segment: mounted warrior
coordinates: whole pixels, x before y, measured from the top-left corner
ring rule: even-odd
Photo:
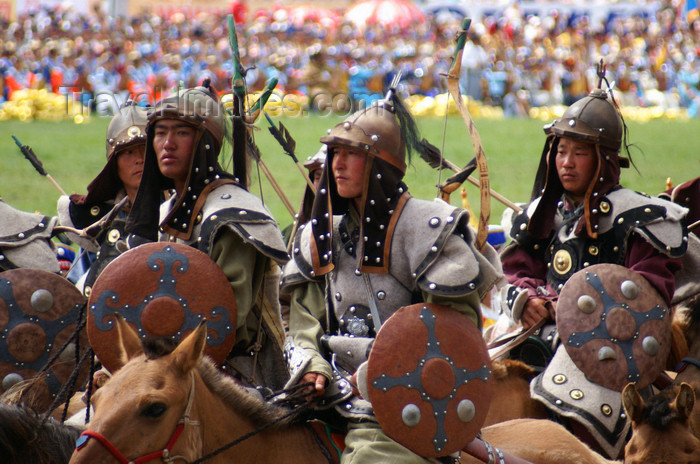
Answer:
[[[427,320],[455,317],[479,335],[481,298],[500,277],[500,265],[493,249],[487,248],[482,254],[474,245],[474,232],[468,228],[468,213],[441,201],[429,202],[413,198],[402,180],[406,170],[406,157],[417,146],[418,134],[413,120],[392,88],[385,99],[355,113],[329,131],[321,140],[327,147],[327,158],[309,222],[302,226],[294,238],[291,261],[285,267],[281,283],[283,290],[291,293],[288,353],[293,370],[292,382],[308,383],[319,398],[319,411],[325,411],[331,421],[347,429],[342,463],[379,462],[427,462],[425,458],[392,440],[377,422],[375,400],[370,404],[373,389],[383,391],[367,372],[372,371],[373,345],[383,323],[399,312],[410,314],[407,320],[420,322],[422,314]],[[422,456],[445,456],[444,437],[420,432],[430,451]],[[393,421],[399,428],[410,424],[424,430],[426,420],[414,415],[403,421],[400,413]],[[388,335],[395,348],[381,351],[397,353],[396,343],[401,343],[400,351],[408,356],[410,340]],[[423,370],[423,387],[429,392],[438,378]],[[426,345],[418,340],[415,352],[426,353]],[[445,351],[463,349],[463,337],[457,347],[443,346]],[[422,326],[420,339],[432,329]],[[350,385],[356,382],[359,392],[355,395]],[[410,412],[422,406],[406,404]],[[379,366],[377,378],[387,373]]]
[[[288,376],[282,353],[283,335],[278,298],[279,266],[287,261],[286,248],[277,224],[261,201],[246,190],[235,177],[220,166],[218,159],[226,134],[226,113],[216,93],[207,79],[202,86],[182,90],[158,102],[148,118],[146,151],[143,175],[135,202],[127,221],[128,243],[132,248],[142,242],[163,241],[188,245],[209,256],[226,277],[235,297],[234,327],[228,331],[235,339],[235,344],[223,364],[223,368],[246,385],[282,388]],[[161,205],[162,191],[172,191],[172,197]],[[208,291],[201,286],[197,291]]]
[[[630,159],[619,155],[622,145],[627,152],[627,130],[611,92],[598,88],[569,107],[561,117],[543,128],[547,136],[535,182],[532,201],[514,220],[510,235],[513,241],[502,253],[503,268],[509,283],[500,293],[504,311],[525,328],[538,328],[537,335],[510,353],[544,370],[531,384],[531,394],[569,422],[579,436],[588,436],[590,444],[614,459],[621,453],[629,428],[619,394],[626,382],[637,382],[638,389],[649,385],[663,369],[670,349],[670,306],[674,294],[676,274],[681,268],[689,241],[684,219],[688,210],[668,201],[638,193],[620,186],[620,169],[630,166]],[[602,65],[598,75],[604,81],[604,69]]]
[[[111,120],[106,133],[106,151],[107,161],[103,169],[88,186],[86,195],[75,194],[68,196],[60,196],[58,203],[58,216],[62,226],[78,229],[85,229],[108,215],[117,205],[121,205],[109,222],[94,238],[79,235],[72,232],[65,232],[70,239],[81,247],[81,253],[68,274],[67,278],[78,286],[89,297],[92,286],[102,270],[126,248],[122,245],[126,235],[124,230],[127,216],[135,199],[142,173],[146,139],[147,109],[128,101]]]

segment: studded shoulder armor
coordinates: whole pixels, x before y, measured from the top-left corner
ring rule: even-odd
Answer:
[[[311,261],[310,245],[311,241],[312,228],[307,223],[299,226],[297,233],[292,239],[293,243],[290,259],[284,266],[280,283],[280,289],[287,292],[292,286],[321,278],[315,277]],[[342,216],[334,216],[334,223],[339,223]]]
[[[51,272],[60,272],[55,249],[51,241],[51,234],[57,222],[57,218],[19,211],[0,199],[0,271],[24,267],[44,270]]]
[[[462,296],[478,290],[482,297],[501,276],[500,262],[494,253],[480,253],[473,248],[475,235],[468,225],[469,217],[468,212],[437,199],[432,202],[412,198],[407,204],[402,214],[395,233],[395,242],[392,246],[392,267],[402,260],[407,260],[407,267],[418,288],[424,292],[448,296]]]
[[[687,248],[687,235],[684,224],[684,218],[687,210],[671,202],[637,193],[627,189],[616,189],[600,200],[600,220],[597,239],[592,239],[586,235],[580,236],[573,235],[575,224],[563,224],[561,211],[556,217],[555,222],[557,232],[546,250],[545,259],[549,264],[547,280],[558,293],[568,279],[577,271],[590,265],[602,263],[624,264],[628,249],[629,236],[634,232],[648,242],[661,253],[673,258],[684,256]]]
[[[517,243],[519,247],[531,253],[541,253],[544,251],[551,240],[551,237],[540,239],[535,238],[528,232],[527,228],[531,216],[537,208],[540,198],[537,198],[521,211],[514,216],[511,229],[509,234],[512,240]]]
[[[253,246],[262,254],[274,260],[279,264],[283,264],[289,259],[279,226],[260,199],[234,183],[220,185],[209,193],[197,217],[191,240],[188,244],[192,244],[205,253],[209,254],[214,243],[217,233],[222,227],[227,226],[241,237],[243,241]],[[161,218],[165,217],[172,200],[161,205]]]

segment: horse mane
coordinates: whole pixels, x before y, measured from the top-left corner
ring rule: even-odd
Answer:
[[[298,408],[296,413],[292,413],[291,409],[285,408],[263,400],[256,390],[242,386],[231,377],[220,370],[208,356],[204,355],[200,359],[197,366],[197,370],[205,384],[212,391],[232,409],[247,417],[257,426],[262,426],[276,421],[272,429],[286,427],[300,421],[303,415],[307,412],[306,408]],[[142,342],[144,353],[147,359],[156,359],[170,354],[177,346],[177,342],[164,338],[145,338]]]
[[[700,335],[700,294],[686,303],[677,305],[674,309],[673,324],[674,327],[678,326],[678,327],[683,333],[689,349],[696,337]]]
[[[278,421],[272,429],[287,427],[299,421],[306,411],[306,408],[298,408],[294,414],[291,409],[285,408],[263,400],[257,391],[243,386],[238,383],[231,377],[219,370],[214,362],[207,356],[203,356],[198,363],[197,370],[206,385],[230,407],[248,418],[257,426],[261,426]]]
[[[142,340],[142,345],[144,353],[147,359],[156,359],[171,354],[177,346],[177,342],[167,338],[156,338],[148,337]]]
[[[45,419],[34,411],[22,406],[0,403],[0,449],[2,453],[4,464],[51,464],[68,463],[75,447],[75,441],[81,433],[79,429],[56,421],[52,418]]]
[[[688,328],[693,327],[700,324],[700,296],[697,296],[688,306],[688,310],[687,314],[688,318]]]
[[[671,407],[670,403],[673,399],[673,393],[672,389],[667,389],[651,397],[647,402],[642,412],[640,421],[648,424],[658,430],[665,430],[675,421],[679,421],[680,418],[676,410]]]

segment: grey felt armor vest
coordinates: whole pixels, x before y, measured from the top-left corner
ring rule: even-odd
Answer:
[[[447,296],[461,296],[477,291],[481,297],[499,278],[501,271],[482,255],[473,251],[472,237],[467,226],[468,215],[465,210],[458,209],[441,201],[430,202],[411,198],[407,203],[397,223],[391,246],[389,274],[363,274],[357,271],[356,242],[353,231],[347,230],[343,217],[337,215],[334,219],[333,247],[335,268],[326,277],[326,295],[338,324],[337,333],[359,336],[374,336],[374,323],[371,319],[369,298],[370,291],[376,303],[380,317],[383,321],[399,308],[422,300],[421,292]],[[311,229],[305,226],[296,237],[291,260],[284,269],[281,287],[285,288],[315,278],[310,262],[309,246]]]

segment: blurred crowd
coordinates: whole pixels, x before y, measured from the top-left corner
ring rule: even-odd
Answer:
[[[497,17],[488,15],[471,24],[463,57],[460,81],[463,93],[476,100],[502,107],[506,116],[526,115],[530,107],[573,103],[597,84],[596,65],[602,58],[607,65],[608,79],[625,105],[686,108],[690,116],[697,116],[700,106],[700,20],[696,10],[682,13],[672,0],[663,0],[653,17],[619,17],[594,25],[589,18],[555,11],[543,17],[523,15],[516,2]],[[7,100],[18,90],[44,88],[58,94],[65,94],[104,111],[115,108],[129,95],[152,101],[179,84],[189,87],[208,76],[221,92],[230,90],[232,68],[226,12],[189,14],[177,13],[167,16],[110,17],[98,12],[86,15],[69,10],[41,10],[9,22],[0,22],[0,102]],[[289,21],[286,12],[261,10],[249,14],[245,22],[237,25],[242,64],[249,68],[245,76],[249,91],[262,89],[269,78],[277,78],[280,92],[308,95],[311,109],[340,95],[354,100],[379,98],[396,71],[402,71],[404,94],[434,96],[447,91],[444,76],[451,63],[455,37],[462,18],[440,14],[406,28],[375,26],[358,27],[349,22],[326,23],[310,20],[301,24]]]

